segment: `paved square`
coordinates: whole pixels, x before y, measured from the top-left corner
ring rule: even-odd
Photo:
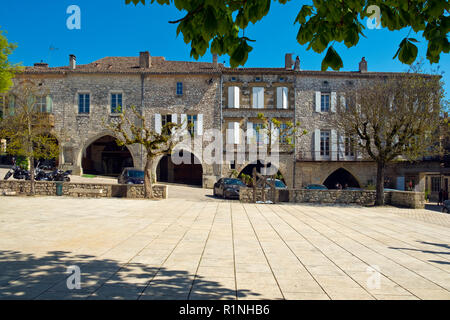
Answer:
[[[113,199],[83,199],[48,197],[0,197],[0,299],[282,299],[450,299],[450,216],[430,211],[401,209],[387,207],[374,208],[298,205],[258,205],[227,201],[207,201],[179,199],[156,201]],[[81,269],[81,289],[68,290],[67,285],[67,267],[76,265]]]

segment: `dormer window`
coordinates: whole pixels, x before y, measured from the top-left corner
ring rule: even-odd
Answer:
[[[231,81],[236,81],[236,77],[231,77]]]
[[[261,80],[261,77],[255,77],[255,81],[258,82],[262,81]]]
[[[279,80],[280,82],[284,82],[285,80],[285,78],[284,77],[280,77]]]

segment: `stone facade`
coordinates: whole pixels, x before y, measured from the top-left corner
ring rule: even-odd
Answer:
[[[350,187],[366,187],[376,182],[376,165],[361,154],[345,149],[344,137],[333,127],[332,120],[337,101],[341,101],[348,89],[360,86],[376,78],[388,76],[395,73],[367,72],[366,68],[353,72],[326,72],[301,70],[299,65],[294,69],[287,54],[285,68],[226,68],[215,60],[211,63],[167,61],[162,57],[151,57],[146,51],[138,57],[108,57],[78,67],[72,57],[72,66],[50,68],[42,63],[26,69],[15,81],[33,79],[49,88],[53,101],[53,112],[55,123],[55,133],[61,146],[60,167],[73,170],[73,174],[82,174],[85,170],[84,157],[89,155],[99,168],[103,163],[102,152],[108,148],[102,145],[89,149],[98,139],[113,134],[105,129],[104,122],[113,121],[119,115],[111,113],[112,95],[121,94],[123,110],[135,105],[147,121],[146,125],[155,130],[168,115],[178,123],[185,119],[196,117],[196,125],[201,126],[201,130],[194,129],[196,138],[204,138],[202,133],[212,128],[222,131],[224,154],[227,147],[234,150],[234,158],[244,160],[232,162],[228,159],[220,164],[208,164],[203,161],[202,152],[209,142],[203,141],[197,149],[190,147],[188,151],[202,162],[199,172],[202,187],[211,188],[218,178],[232,175],[235,171],[239,173],[255,163],[249,156],[248,149],[250,142],[245,135],[250,127],[260,121],[257,116],[261,111],[268,118],[275,118],[282,122],[300,123],[293,146],[281,146],[276,166],[288,187],[298,189],[312,183],[323,184],[327,182],[333,189],[335,179],[348,181]],[[194,167],[176,167],[170,162],[163,168],[163,156],[156,160],[152,169],[155,176],[161,177],[161,171],[168,171],[166,178],[168,182],[177,182],[173,176],[179,173],[181,178],[190,171],[194,171]],[[135,145],[128,147],[133,166],[142,169],[145,164],[145,156],[141,146]],[[78,94],[90,94],[90,113],[78,113]],[[329,153],[321,156],[320,143],[322,132],[327,133]],[[229,142],[228,129],[240,129],[239,142]],[[253,99],[259,99],[261,108],[255,108]],[[328,103],[328,109],[322,110],[322,98]],[[229,88],[237,88],[233,96],[229,94]],[[245,148],[238,148],[238,144],[245,144]],[[181,82],[182,93],[178,93]],[[301,134],[304,129],[307,133]]]

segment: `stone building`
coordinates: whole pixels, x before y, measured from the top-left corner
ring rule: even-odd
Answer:
[[[376,165],[353,150],[351,141],[336,130],[330,123],[338,101],[345,103],[345,89],[361,85],[375,78],[389,76],[395,73],[369,72],[364,57],[360,62],[358,70],[353,72],[313,71],[301,70],[299,57],[294,63],[291,54],[286,54],[284,68],[227,68],[217,62],[216,55],[211,63],[197,62],[168,61],[163,57],[153,57],[147,52],[142,52],[136,57],[108,57],[83,65],[77,65],[75,55],[70,55],[68,66],[50,67],[44,63],[37,63],[16,77],[16,83],[28,78],[50,89],[50,95],[43,100],[42,110],[51,114],[54,119],[55,132],[61,147],[59,165],[66,169],[72,169],[74,174],[93,174],[116,175],[125,167],[144,167],[145,156],[140,146],[118,147],[113,134],[105,129],[104,123],[119,116],[121,110],[136,106],[153,130],[159,130],[166,122],[193,123],[191,130],[194,137],[201,138],[208,129],[217,129],[222,133],[224,162],[217,164],[205,163],[202,152],[209,143],[204,138],[200,148],[187,148],[181,153],[191,159],[191,163],[175,165],[169,156],[160,157],[153,168],[158,181],[193,184],[211,187],[218,178],[236,173],[250,173],[254,167],[258,169],[273,162],[256,160],[250,156],[249,149],[254,146],[258,149],[267,147],[266,138],[258,132],[259,121],[257,113],[262,113],[268,118],[275,118],[282,122],[301,122],[293,146],[280,144],[279,158],[273,166],[289,187],[301,188],[309,184],[324,184],[333,189],[337,183],[351,187],[365,187],[376,183]],[[306,128],[307,134],[300,134]]]

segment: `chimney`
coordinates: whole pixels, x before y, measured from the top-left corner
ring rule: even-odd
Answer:
[[[286,53],[285,56],[285,69],[287,70],[291,70],[292,68],[293,62],[292,58],[292,54],[290,53]]]
[[[213,54],[213,66],[216,67],[218,66],[218,56],[217,54]]]
[[[300,60],[298,56],[297,56],[295,61],[294,68],[295,71],[300,71]]]
[[[359,64],[359,72],[363,73],[366,72],[367,72],[367,60],[366,62],[365,57],[363,57]]]
[[[151,57],[148,51],[144,51],[146,52],[140,52],[139,61],[139,67],[142,68],[149,68],[151,65]]]
[[[70,54],[69,57],[69,67],[71,70],[75,70],[76,68],[76,56],[72,54]]]

